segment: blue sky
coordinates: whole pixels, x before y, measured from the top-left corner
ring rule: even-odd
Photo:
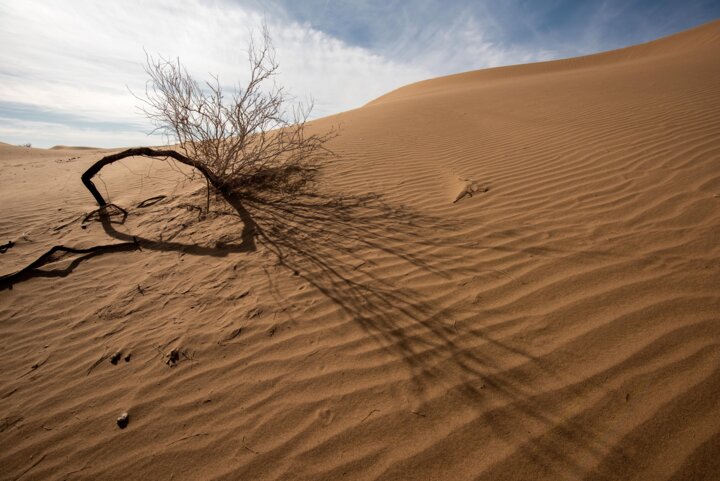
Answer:
[[[138,101],[127,91],[143,92],[146,77],[143,71],[144,51],[179,58],[199,80],[216,73],[223,84],[241,83],[247,74],[245,49],[250,31],[265,21],[276,45],[281,71],[278,81],[299,98],[314,98],[316,117],[355,108],[392,89],[422,79],[481,68],[582,55],[647,41],[720,18],[720,1],[578,0],[273,0],[0,0],[0,141],[46,147],[58,144],[105,146],[156,145],[162,140],[146,135],[151,126],[137,111]]]

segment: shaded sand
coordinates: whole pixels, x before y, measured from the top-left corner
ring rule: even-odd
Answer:
[[[25,149],[0,145],[0,241],[19,240],[2,258],[5,273],[55,244],[90,246],[140,237],[141,251],[63,258],[0,295],[0,479],[486,480],[720,479],[720,32],[718,22],[649,44],[585,58],[481,71],[427,81],[399,89],[359,109],[315,122],[318,129],[340,124],[342,134],[331,144],[339,157],[323,167],[316,197],[295,199],[291,204],[245,203],[245,218],[216,201],[211,217],[200,221],[195,208],[205,202],[201,182],[178,184],[179,174],[160,162],[135,159],[102,172],[113,201],[131,211],[124,224],[91,222],[83,230],[79,218],[94,208],[78,174],[104,152]],[[160,193],[169,196],[148,207],[136,208],[137,202]],[[127,410],[129,426],[120,431],[114,420]],[[166,355],[175,348],[178,361],[171,368]],[[123,354],[116,366],[108,360],[118,350]]]

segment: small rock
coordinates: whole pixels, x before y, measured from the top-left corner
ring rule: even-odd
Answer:
[[[113,365],[117,365],[118,361],[120,360],[122,356],[122,352],[121,351],[117,351],[110,357],[110,361]]]
[[[117,425],[118,425],[120,429],[122,429],[126,428],[129,422],[129,415],[127,412],[123,412],[117,419]]]
[[[124,358],[125,362],[129,362],[131,358],[131,353],[128,353]]]
[[[172,367],[176,365],[179,360],[180,353],[178,349],[174,348],[165,356],[167,357],[166,364]]]

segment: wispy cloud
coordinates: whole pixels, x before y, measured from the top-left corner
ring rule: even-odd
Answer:
[[[250,32],[265,21],[270,29],[281,66],[280,83],[287,86],[291,94],[299,98],[314,97],[318,116],[358,106],[397,86],[427,77],[431,72],[390,60],[361,47],[353,46],[315,29],[283,17],[269,18],[247,6],[225,1],[181,0],[148,2],[135,0],[119,2],[11,0],[0,4],[0,69],[0,102],[5,104],[0,139],[12,142],[33,142],[44,146],[56,140],[38,140],[41,131],[51,125],[63,126],[62,133],[77,125],[77,118],[86,119],[86,133],[94,119],[98,124],[116,123],[129,127],[104,141],[101,136],[92,136],[101,145],[146,144],[158,143],[161,139],[145,137],[150,128],[136,112],[137,100],[127,91],[143,92],[146,78],[143,68],[144,50],[171,58],[179,57],[192,74],[205,79],[210,73],[218,75],[223,83],[231,84],[243,81],[247,75],[247,48]],[[33,112],[46,115],[12,116],[12,112]],[[33,135],[32,122],[38,122],[38,135]]]

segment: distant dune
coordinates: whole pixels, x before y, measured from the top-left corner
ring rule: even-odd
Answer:
[[[94,147],[82,146],[73,146],[57,145],[49,148],[51,149],[49,150],[98,150],[98,149]]]
[[[141,250],[62,257],[0,293],[0,445],[2,479],[495,480],[720,480],[720,34],[720,20],[655,42],[587,57],[477,71],[419,82],[388,93],[363,107],[313,122],[312,129],[342,128],[330,146],[338,156],[322,167],[316,196],[281,204],[244,203],[255,225],[215,200],[216,214],[200,220],[196,207],[206,202],[202,182],[185,182],[181,172],[162,162],[136,158],[104,169],[98,187],[129,214],[104,224],[82,218],[95,207],[79,176],[99,154],[0,146],[0,244],[16,243],[1,255],[3,274],[19,269],[55,244],[82,247],[137,240]],[[138,207],[140,200],[167,195],[149,207]],[[126,411],[129,425],[121,431],[115,420]]]

